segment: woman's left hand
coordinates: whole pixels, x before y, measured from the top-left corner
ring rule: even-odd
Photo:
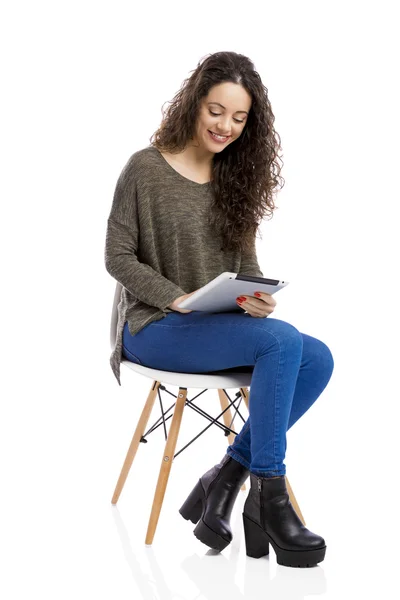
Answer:
[[[262,292],[256,292],[259,296],[258,298],[253,296],[243,295],[237,298],[244,299],[243,303],[238,303],[243,309],[253,317],[266,318],[273,312],[276,305],[276,302],[272,295]]]

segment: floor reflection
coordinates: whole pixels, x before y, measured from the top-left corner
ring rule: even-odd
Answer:
[[[188,556],[180,563],[181,569],[199,591],[200,596],[196,595],[196,599],[219,600],[226,598],[230,600],[244,600],[266,598],[270,600],[302,600],[311,595],[324,595],[327,589],[325,574],[320,565],[310,568],[292,568],[270,563],[274,560],[269,556],[258,559],[243,556],[242,540],[239,534],[225,551],[228,555],[204,547],[204,553],[195,553]],[[184,596],[175,590],[171,590],[166,581],[166,574],[171,568],[169,559],[164,568],[157,559],[152,547],[143,545],[143,554],[148,562],[151,576],[144,572],[136,555],[132,548],[129,535],[117,506],[111,506],[112,513],[125,558],[141,594],[141,600],[155,600],[154,586],[160,600],[187,600],[188,596]],[[236,532],[240,530],[242,515],[240,510],[236,512],[235,523],[230,523]],[[236,582],[240,569],[244,557],[244,576],[241,587]],[[185,587],[183,581],[181,587]],[[177,586],[182,583],[178,581]]]

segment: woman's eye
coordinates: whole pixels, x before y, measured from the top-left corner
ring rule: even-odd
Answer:
[[[219,113],[214,113],[211,111],[210,110],[210,114],[214,116],[218,116],[221,114]],[[234,121],[236,121],[238,123],[242,123],[245,121],[243,120],[234,119]]]

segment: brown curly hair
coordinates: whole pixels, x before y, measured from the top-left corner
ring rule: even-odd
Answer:
[[[160,127],[150,138],[151,145],[161,150],[173,153],[182,151],[193,136],[201,99],[207,95],[213,86],[225,82],[233,82],[245,88],[252,98],[252,103],[246,124],[240,136],[224,149],[213,157],[211,184],[214,194],[214,202],[210,216],[210,225],[221,232],[223,249],[240,250],[244,252],[252,248],[259,225],[266,214],[273,216],[273,210],[277,208],[273,200],[274,191],[278,186],[283,187],[285,180],[280,175],[281,168],[278,161],[282,162],[278,153],[281,140],[273,126],[275,119],[268,96],[268,90],[264,85],[251,60],[244,55],[233,52],[218,52],[202,58],[190,77],[185,80],[166,111],[162,111],[163,118]]]

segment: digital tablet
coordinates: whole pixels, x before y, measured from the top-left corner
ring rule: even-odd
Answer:
[[[258,291],[267,293],[272,295],[284,287],[288,285],[288,282],[278,280],[227,272],[223,272],[204,286],[197,290],[189,297],[184,300],[177,306],[180,308],[210,312],[220,312],[236,310],[244,310],[237,305],[236,298],[241,295],[245,295],[254,296],[254,292]]]

